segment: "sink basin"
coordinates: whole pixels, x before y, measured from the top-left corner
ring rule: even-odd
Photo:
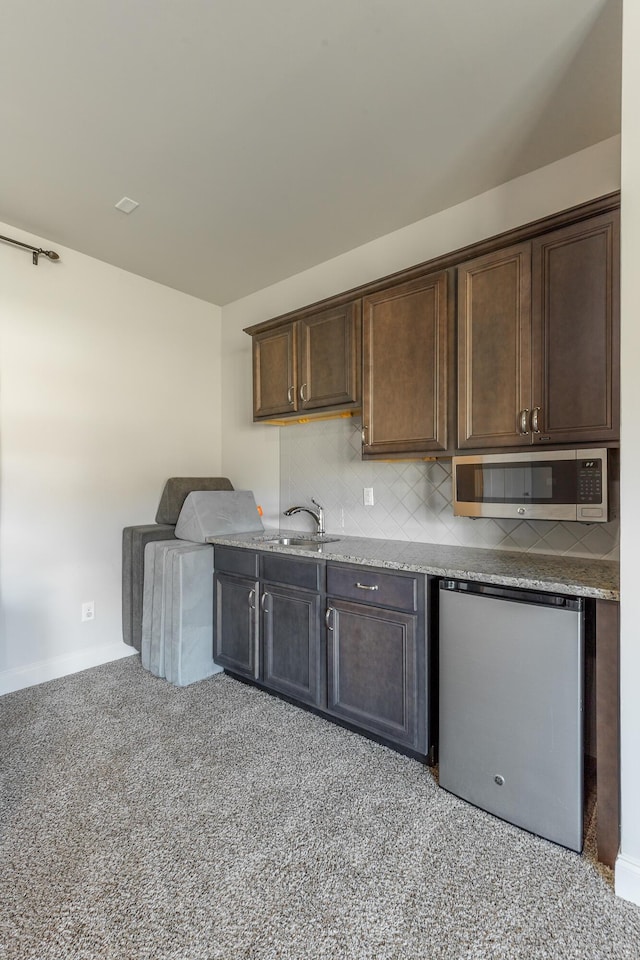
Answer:
[[[305,537],[294,537],[284,536],[274,538],[264,539],[257,541],[263,544],[289,546],[320,551],[323,545],[329,543],[336,542],[341,538],[333,537],[323,537],[319,538]]]

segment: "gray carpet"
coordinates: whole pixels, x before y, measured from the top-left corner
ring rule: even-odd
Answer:
[[[338,958],[444,958],[629,958],[640,957],[640,909],[614,897],[607,873],[590,861],[502,823],[440,790],[427,767],[222,675],[181,690],[143,672],[136,656],[0,698],[3,782],[1,820],[0,956],[9,960],[143,960]]]

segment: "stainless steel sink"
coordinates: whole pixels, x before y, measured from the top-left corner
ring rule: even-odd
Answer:
[[[320,551],[325,544],[339,541],[339,537],[292,537],[285,536],[259,540],[256,542],[267,545],[277,545],[297,547],[312,550]]]

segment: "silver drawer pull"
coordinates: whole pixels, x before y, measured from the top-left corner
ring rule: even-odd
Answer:
[[[330,619],[333,612],[333,608],[328,607],[325,614],[325,624],[328,631],[333,631],[333,627],[330,623]]]
[[[377,585],[369,585],[363,584],[359,582],[355,582],[355,587],[359,589],[371,591],[377,591],[380,587]]]

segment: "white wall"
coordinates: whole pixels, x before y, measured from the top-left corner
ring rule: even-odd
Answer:
[[[640,606],[638,546],[640,542],[640,508],[638,502],[640,459],[640,427],[637,412],[640,408],[640,379],[638,375],[640,352],[640,287],[638,283],[638,264],[640,260],[640,62],[640,4],[627,1],[624,5],[623,34],[622,161],[621,274],[621,307],[622,341],[621,357],[622,399],[621,513],[624,522],[621,527],[621,713],[622,832],[621,853],[616,865],[616,892],[640,905]]]
[[[234,485],[253,488],[265,512],[265,522],[276,526],[279,521],[279,428],[251,423],[251,341],[242,328],[413,265],[506,230],[618,189],[620,185],[620,137],[615,137],[374,241],[224,307],[222,312],[223,398],[223,472],[234,478]]]
[[[57,245],[62,260],[56,264],[43,259],[35,268],[28,253],[0,243],[0,693],[131,653],[121,640],[121,530],[126,525],[153,521],[164,481],[171,475],[212,475],[220,472],[220,309]],[[2,224],[0,233],[40,246],[55,245]],[[96,618],[92,623],[80,623],[81,602],[94,599]]]

